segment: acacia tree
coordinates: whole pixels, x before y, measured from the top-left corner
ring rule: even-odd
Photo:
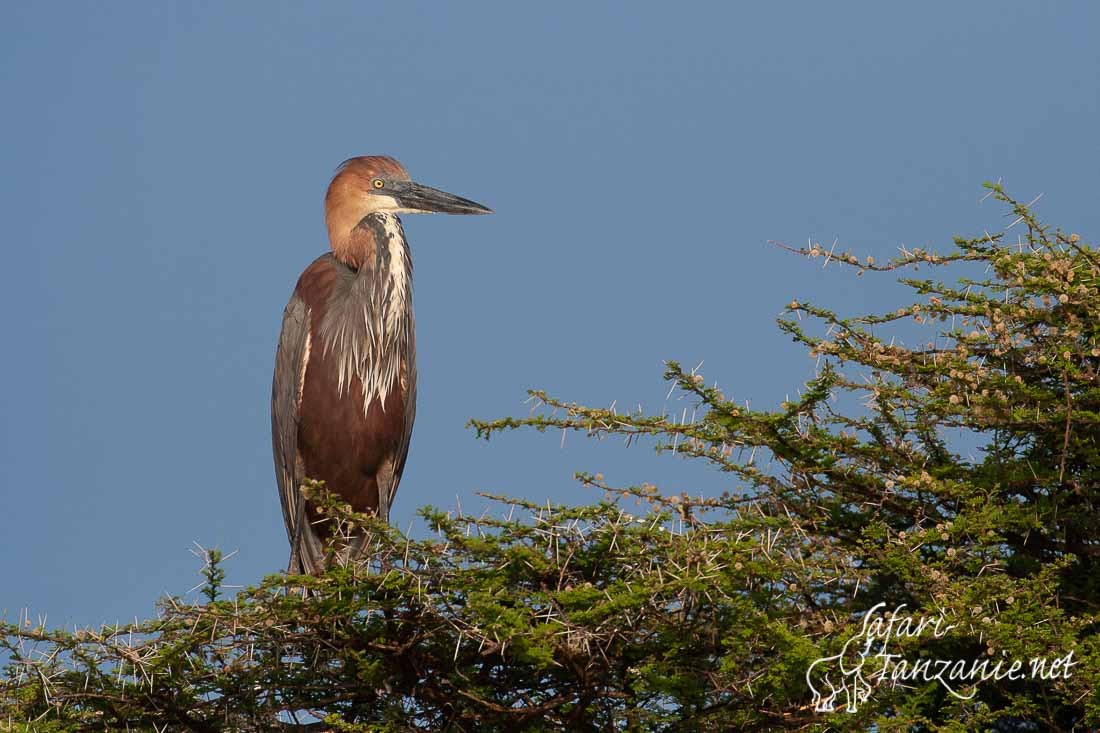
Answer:
[[[917,267],[953,273],[952,281],[905,278],[914,300],[886,313],[852,316],[794,300],[779,326],[818,359],[816,376],[779,409],[753,410],[673,362],[665,377],[698,406],[691,419],[582,406],[534,391],[543,408],[527,418],[472,422],[480,437],[524,427],[653,440],[659,450],[707,463],[723,474],[730,489],[717,496],[666,495],[652,485],[615,487],[596,474],[579,478],[611,497],[587,507],[552,506],[492,496],[504,511],[471,516],[427,508],[421,513],[437,534],[417,540],[327,499],[321,484],[303,486],[337,522],[372,531],[375,549],[366,565],[336,566],[319,578],[275,575],[231,598],[222,598],[220,555],[209,553],[204,603],[164,598],[156,618],[131,625],[71,631],[36,627],[21,617],[0,626],[9,657],[0,694],[0,719],[16,730],[250,731],[255,730],[755,730],[759,729],[1070,730],[1100,725],[1100,530],[1097,437],[1100,432],[1100,255],[1076,236],[1046,227],[1023,205],[990,184],[991,195],[1009,207],[1020,238],[1010,243],[1003,234],[957,239],[948,253],[910,249],[881,264],[814,246],[792,251],[871,273],[899,273]],[[1005,670],[1018,659],[1028,674],[950,677],[939,662]],[[921,337],[908,347],[892,337],[916,328]],[[623,498],[641,500],[645,509],[628,513]]]

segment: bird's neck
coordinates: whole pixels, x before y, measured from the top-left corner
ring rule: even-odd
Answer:
[[[336,258],[357,272],[360,290],[369,289],[374,299],[382,298],[383,302],[376,304],[394,314],[405,310],[411,297],[412,262],[401,222],[396,214],[385,212],[376,212],[363,217],[347,238],[338,244],[334,243],[333,248]]]
[[[412,353],[413,338],[412,289],[412,266],[408,247],[399,218],[391,213],[373,213],[362,220],[348,243],[340,248],[333,242],[335,257],[353,270],[333,294],[322,327],[328,349],[339,355],[339,384],[341,392],[345,389],[351,374],[358,376],[364,388],[365,410],[374,398],[384,400],[401,373],[402,361]]]
[[[330,230],[330,242],[333,253],[337,260],[357,271],[365,269],[373,270],[379,258],[379,250],[386,248],[388,238],[395,229],[401,231],[400,221],[392,214],[373,213],[359,219],[352,227],[334,232]],[[404,239],[402,231],[400,239]]]

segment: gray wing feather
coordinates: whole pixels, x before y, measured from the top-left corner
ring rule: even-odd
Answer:
[[[408,341],[405,348],[405,362],[407,370],[407,386],[404,397],[404,430],[396,450],[392,458],[389,486],[379,485],[379,503],[378,516],[385,521],[389,521],[390,509],[400,483],[409,449],[416,410],[417,380],[415,344],[415,330],[410,313],[408,327]]]
[[[272,433],[275,468],[286,529],[292,550],[288,572],[301,573],[306,571],[300,549],[305,535],[311,535],[305,516],[304,500],[299,490],[302,479],[297,453],[300,389],[307,356],[306,345],[309,338],[309,310],[304,301],[295,294],[286,307],[277,349],[272,389]]]
[[[398,458],[395,476],[388,503],[392,503],[402,476],[410,444],[415,417],[417,397],[417,379],[415,345],[415,338],[410,334],[407,362],[409,371],[408,388],[405,398],[405,418],[404,422],[405,428],[397,454]]]

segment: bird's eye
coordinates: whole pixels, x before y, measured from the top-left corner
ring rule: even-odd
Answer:
[[[386,185],[382,179],[374,179],[372,184],[375,189],[381,189]]]

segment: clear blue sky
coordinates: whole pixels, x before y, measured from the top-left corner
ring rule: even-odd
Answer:
[[[1100,234],[1100,14],[1092,3],[621,3],[7,3],[0,6],[0,206],[4,234],[0,379],[0,608],[48,612],[50,623],[111,621],[149,614],[158,594],[184,592],[198,581],[191,542],[240,552],[228,567],[231,582],[248,583],[285,566],[287,549],[271,466],[268,408],[272,359],[283,306],[301,269],[326,248],[320,201],[334,166],[353,154],[398,156],[417,179],[483,202],[498,211],[491,217],[405,217],[414,257],[421,383],[417,425],[393,520],[406,528],[421,504],[478,509],[480,490],[575,502],[592,497],[570,479],[575,470],[602,471],[612,482],[654,480],[670,491],[717,491],[723,478],[634,446],[586,445],[581,437],[519,433],[485,445],[464,428],[467,418],[525,414],[524,389],[536,386],[577,401],[664,409],[663,358],[698,363],[731,394],[769,405],[796,391],[813,364],[773,327],[773,319],[794,296],[853,310],[893,305],[896,286],[824,271],[768,247],[767,240],[833,242],[882,258],[904,243],[923,247],[1005,223],[997,207],[979,203],[982,180],[1000,178],[1022,198],[1044,193],[1040,214],[1093,240]]]

